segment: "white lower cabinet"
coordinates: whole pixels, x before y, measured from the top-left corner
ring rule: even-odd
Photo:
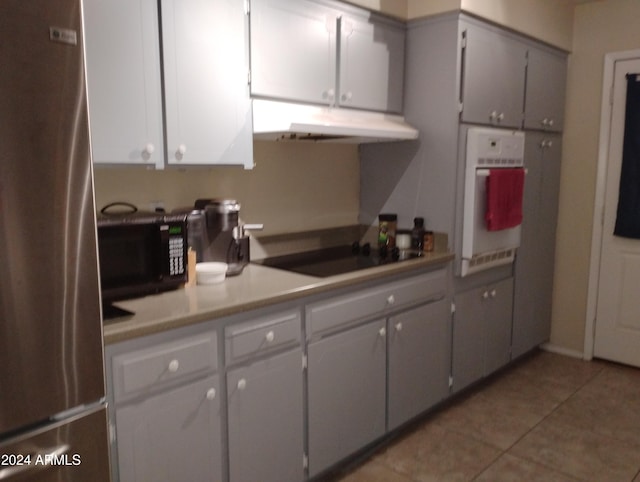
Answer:
[[[213,480],[222,480],[220,409],[218,377],[214,376],[125,406],[117,410],[116,428],[118,436],[118,456],[120,467],[120,481],[158,481],[173,482]]]
[[[304,479],[303,353],[301,341],[302,323],[300,309],[292,309],[261,316],[253,316],[246,321],[229,325],[225,329],[225,345],[228,430],[229,476],[230,482],[258,481],[263,482],[296,482]]]
[[[296,482],[304,479],[303,453],[303,395],[302,350],[298,348],[245,366],[230,370],[227,374],[229,469],[229,481],[234,482],[258,481],[263,482]]]
[[[309,476],[314,477],[446,398],[449,388],[451,338],[450,303],[446,295],[446,269],[441,269],[345,294],[307,305],[306,312],[308,367],[307,373]]]
[[[381,436],[385,434],[385,412],[386,320],[380,319],[308,344],[308,422],[309,444],[309,475],[314,476]]]
[[[388,319],[388,430],[392,430],[413,418],[447,397],[449,392],[450,353],[451,342],[450,303],[446,300],[441,300],[398,314]]]
[[[223,480],[221,400],[217,356],[217,334],[213,331],[196,334],[185,334],[181,331],[136,339],[117,345],[108,346],[106,351],[110,376],[108,397],[111,425],[115,430],[115,448],[112,452],[118,462],[113,479],[125,482],[165,481],[169,482]]]
[[[511,360],[511,340],[513,309],[513,294],[514,286],[513,277],[501,281],[469,290],[455,296],[455,309],[453,333],[453,350],[452,363],[453,391],[458,391],[505,366]]]

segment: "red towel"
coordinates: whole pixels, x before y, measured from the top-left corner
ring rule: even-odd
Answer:
[[[491,169],[486,181],[487,203],[485,217],[487,230],[492,231],[496,231],[515,227],[521,224],[523,218],[522,209],[522,205],[525,173],[523,168],[506,168],[504,169]]]

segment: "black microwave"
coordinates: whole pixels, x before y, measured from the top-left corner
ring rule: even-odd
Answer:
[[[97,221],[100,277],[103,306],[114,301],[156,293],[176,288],[187,281],[187,222],[185,214],[138,213],[100,216]]]

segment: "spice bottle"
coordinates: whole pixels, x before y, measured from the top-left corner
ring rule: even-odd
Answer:
[[[425,231],[424,234],[424,243],[423,250],[426,252],[432,252],[434,249],[434,235],[433,231]]]
[[[424,225],[424,218],[420,217],[416,217],[414,220],[414,226],[411,232],[411,248],[422,252],[424,245],[424,232],[425,234]]]
[[[397,225],[397,214],[380,214],[379,217],[378,246],[391,248],[395,247],[395,241]]]

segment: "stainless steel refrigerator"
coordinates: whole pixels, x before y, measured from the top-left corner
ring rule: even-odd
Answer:
[[[0,480],[75,481],[109,481],[107,418],[104,399],[105,387],[94,202],[85,85],[81,0],[0,0],[0,208]]]

